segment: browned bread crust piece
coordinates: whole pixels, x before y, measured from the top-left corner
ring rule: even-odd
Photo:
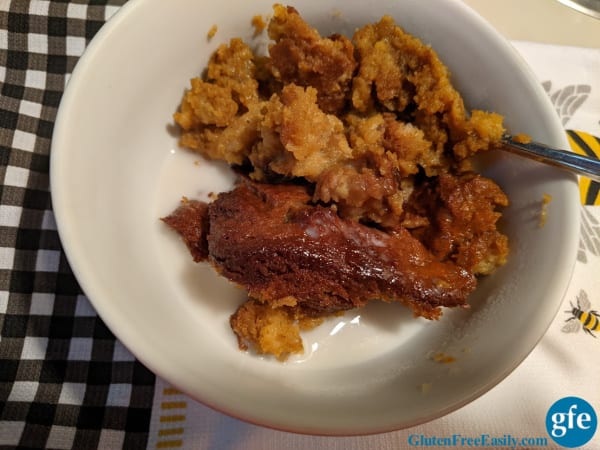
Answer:
[[[433,319],[438,318],[442,307],[465,306],[468,294],[476,287],[474,275],[450,262],[441,262],[405,229],[387,233],[378,229],[340,218],[333,208],[310,203],[311,198],[305,187],[292,185],[269,185],[243,181],[231,192],[221,194],[208,207],[208,229],[207,238],[209,259],[219,273],[244,287],[250,296],[264,303],[292,303],[305,316],[321,316],[362,306],[370,300],[398,301],[407,305],[418,315]],[[188,228],[182,218],[186,216],[197,224],[205,223],[194,216],[202,209],[189,202],[172,214],[180,219],[176,221],[165,218],[166,222],[180,232]],[[189,249],[204,248],[202,243],[188,242]]]

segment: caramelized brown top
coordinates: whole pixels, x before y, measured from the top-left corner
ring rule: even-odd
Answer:
[[[435,319],[440,313],[439,307],[465,305],[467,296],[475,288],[475,278],[465,270],[449,262],[440,262],[405,229],[391,234],[354,222],[341,219],[332,208],[310,205],[310,197],[301,186],[272,186],[245,182],[229,193],[221,194],[209,208],[210,231],[208,235],[208,246],[211,259],[220,273],[245,287],[251,296],[265,302],[273,302],[286,297],[294,297],[299,307],[309,314],[319,315],[361,306],[371,300],[400,301],[411,307],[416,314]]]
[[[206,260],[208,257],[208,244],[206,238],[208,230],[208,205],[202,201],[184,199],[178,208],[169,215],[161,219],[179,234],[190,252],[195,262]]]
[[[508,205],[508,199],[499,187],[491,180],[481,176],[469,173],[459,177],[445,174],[435,179],[426,181],[415,190],[407,205],[404,224],[439,260],[450,260],[471,272],[480,275],[490,274],[499,266],[504,264],[509,251],[507,237],[498,230],[497,223],[501,216],[497,209]]]

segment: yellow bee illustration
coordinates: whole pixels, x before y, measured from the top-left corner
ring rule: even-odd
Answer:
[[[581,290],[579,295],[577,297],[577,306],[573,306],[571,302],[571,310],[564,311],[572,315],[566,320],[566,324],[563,326],[562,331],[567,333],[576,332],[582,327],[583,331],[596,338],[594,332],[600,332],[600,314],[596,311],[591,309],[591,304],[585,291]]]

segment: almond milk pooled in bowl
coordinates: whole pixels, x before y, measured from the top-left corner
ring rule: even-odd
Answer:
[[[475,110],[468,113],[458,92],[451,85],[448,71],[432,49],[400,29],[388,15],[357,30],[351,39],[340,35],[324,37],[304,21],[295,8],[275,5],[267,29],[271,42],[267,56],[258,55],[239,38],[219,47],[210,59],[205,77],[193,79],[174,118],[181,129],[180,145],[213,160],[225,160],[241,174],[236,187],[208,204],[193,200],[186,201],[163,221],[180,233],[196,261],[208,260],[220,274],[246,289],[249,299],[232,315],[230,323],[241,347],[280,358],[304,351],[299,331],[317,325],[323,318],[379,300],[403,303],[416,315],[435,320],[441,316],[443,307],[468,307],[467,298],[476,287],[478,276],[488,275],[507,261],[508,239],[496,226],[508,199],[497,184],[473,170],[469,157],[497,146],[504,130],[501,115]]]

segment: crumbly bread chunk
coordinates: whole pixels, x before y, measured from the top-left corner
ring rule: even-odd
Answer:
[[[276,5],[267,31],[273,41],[267,58],[255,55],[248,45],[237,38],[219,48],[209,63],[206,80],[194,79],[174,119],[183,129],[181,145],[192,149],[211,159],[222,159],[233,165],[250,167],[250,177],[260,181],[283,180],[302,177],[316,184],[314,201],[337,202],[341,216],[394,228],[414,187],[414,177],[422,172],[431,177],[444,172],[475,153],[493,147],[499,140],[503,132],[501,115],[480,111],[466,112],[462,99],[451,84],[448,71],[431,48],[405,32],[388,16],[357,30],[351,41],[341,36],[323,37],[303,20],[294,8]]]
[[[301,350],[300,322],[363,305],[374,298],[405,303],[418,315],[433,319],[440,317],[442,307],[465,306],[468,293],[475,289],[475,275],[488,275],[507,260],[508,240],[498,229],[499,211],[509,203],[499,185],[471,171],[470,156],[497,147],[504,131],[501,115],[478,110],[468,111],[450,80],[449,72],[432,48],[402,30],[389,16],[358,29],[351,39],[338,35],[323,37],[292,8],[276,4],[266,30],[271,41],[267,55],[256,55],[248,45],[237,38],[221,46],[211,58],[205,76],[193,79],[174,118],[181,129],[180,145],[213,160],[224,160],[249,177],[230,194],[223,194],[211,205],[184,204],[164,221],[181,233],[195,259],[207,258],[221,274],[248,289],[250,299],[233,315],[231,323],[242,349],[249,346],[282,359]],[[395,278],[376,279],[359,276],[379,270]],[[426,270],[405,262],[409,259],[422,262]]]
[[[433,49],[407,33],[397,26],[391,17],[385,15],[378,23],[364,26],[355,33],[353,40],[359,55],[360,64],[358,73],[353,80],[352,102],[354,107],[361,112],[380,110],[382,106],[387,110],[411,115],[418,127],[423,129],[427,138],[432,144],[435,151],[440,154],[450,147],[456,157],[463,159],[478,151],[487,149],[490,144],[499,140],[503,132],[502,118],[499,114],[474,111],[468,117],[461,96],[450,83],[450,74]]]
[[[275,42],[270,46],[269,51],[273,66],[273,75],[285,84],[295,84],[301,86],[312,86],[317,90],[318,104],[325,113],[338,113],[345,109],[350,92],[352,80],[357,64],[354,57],[354,46],[348,38],[340,35],[334,35],[327,38],[321,37],[317,30],[307,24],[293,7],[285,7],[281,5],[275,5],[273,17],[270,22],[268,28],[269,37]]]

